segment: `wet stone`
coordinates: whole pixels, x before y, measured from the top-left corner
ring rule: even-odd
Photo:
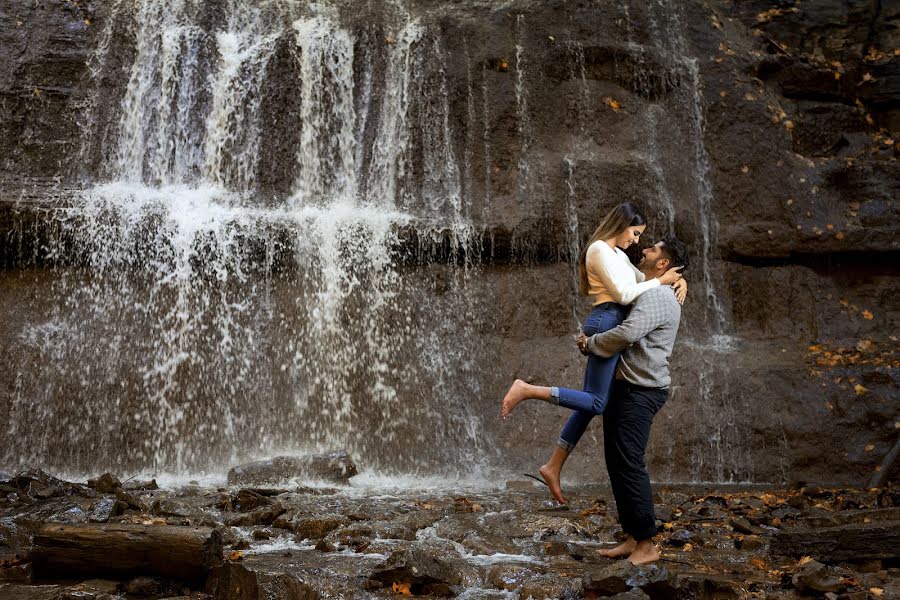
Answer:
[[[649,596],[639,588],[635,587],[627,591],[607,597],[610,600],[650,600],[650,596]]]
[[[251,512],[242,514],[227,520],[226,524],[230,526],[247,526],[270,525],[286,510],[280,502],[276,502],[271,505]]]
[[[134,495],[120,488],[115,490],[115,495],[117,500],[126,504],[128,508],[142,512],[147,512],[147,509],[141,501],[137,499]]]
[[[110,473],[106,473],[95,479],[90,479],[86,482],[89,487],[100,493],[114,493],[116,489],[122,487],[120,480],[114,475]]]
[[[734,531],[745,534],[758,534],[759,530],[750,523],[746,518],[740,517],[731,517],[728,521],[729,526],[731,526]]]
[[[395,582],[401,581],[410,583],[412,592],[429,594],[428,590],[435,589],[436,584],[453,585],[460,585],[463,581],[462,573],[464,565],[460,559],[453,559],[447,556],[438,556],[439,551],[420,544],[415,544],[408,548],[396,551],[382,564],[376,567],[369,578],[370,582],[374,582],[383,587],[389,587]]]
[[[296,518],[289,524],[292,526],[286,528],[292,530],[299,539],[321,539],[333,531],[349,524],[349,519],[341,515],[324,515],[319,517],[304,517]],[[356,532],[348,531],[346,535],[353,536],[355,532],[357,535],[368,535],[372,532],[367,527],[367,532],[360,533]]]
[[[112,515],[113,517],[113,510],[117,501],[111,498],[101,498],[95,505],[89,516],[88,520],[92,522],[107,522]]]
[[[29,562],[22,564],[18,564],[5,567],[0,567],[0,582],[7,582],[26,583],[31,581],[32,577],[32,566]]]
[[[263,506],[270,506],[274,501],[270,498],[248,489],[242,489],[236,494],[232,500],[232,504],[235,510],[242,512],[246,512],[254,510]]]
[[[116,581],[97,579],[92,579],[65,588],[60,595],[60,600],[111,600],[119,595],[120,584]]]
[[[639,569],[626,560],[621,560],[612,564],[592,570],[584,576],[583,586],[584,590],[600,596],[609,596],[627,591],[635,585],[627,583],[641,574]]]
[[[132,579],[125,584],[125,592],[131,595],[142,597],[153,596],[160,596],[163,592],[163,582],[159,578],[147,577],[137,577]]]
[[[152,479],[148,481],[132,481],[123,483],[121,487],[127,491],[154,491],[160,489],[155,479]]]
[[[228,484],[233,485],[255,485],[276,483],[293,479],[312,478],[338,483],[345,483],[359,471],[347,452],[334,452],[328,454],[304,456],[281,456],[233,467],[228,474]]]
[[[693,541],[694,537],[695,537],[693,533],[684,529],[680,529],[673,532],[666,542],[669,545],[677,547],[682,547],[686,544]]]
[[[828,568],[824,565],[816,561],[810,561],[802,566],[800,571],[792,577],[792,582],[795,588],[801,592],[838,592],[845,588],[840,579],[829,572]]]
[[[196,512],[192,507],[176,499],[160,499],[154,501],[151,506],[151,513],[157,516],[190,517]]]
[[[735,539],[735,545],[737,549],[748,551],[754,551],[760,549],[766,544],[762,537],[754,535],[747,535]]]

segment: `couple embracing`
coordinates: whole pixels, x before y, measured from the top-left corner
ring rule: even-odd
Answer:
[[[603,414],[604,452],[620,523],[627,538],[621,545],[600,554],[612,558],[626,558],[637,565],[652,562],[660,557],[652,541],[656,529],[649,475],[646,470],[644,456],[653,418],[667,399],[670,379],[668,362],[674,345],[687,285],[680,272],[688,263],[685,245],[673,237],[668,237],[645,249],[638,267],[634,267],[622,250],[638,242],[646,226],[646,218],[633,203],[622,203],[606,215],[579,256],[580,290],[592,299],[593,307],[577,340],[578,349],[588,357],[582,390],[532,385],[517,379],[502,400],[501,416],[505,419],[520,402],[529,399],[541,400],[573,411],[548,462],[539,470],[556,501],[566,503],[559,483],[563,465],[595,415]]]

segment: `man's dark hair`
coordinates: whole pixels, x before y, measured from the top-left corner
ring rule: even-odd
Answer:
[[[680,266],[685,267],[679,272],[683,273],[689,266],[689,259],[686,245],[674,236],[668,236],[662,239],[662,243],[661,250],[670,261],[670,268]]]

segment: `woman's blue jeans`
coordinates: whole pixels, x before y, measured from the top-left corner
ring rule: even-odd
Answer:
[[[606,358],[589,353],[584,376],[583,391],[566,388],[551,388],[551,395],[558,400],[558,405],[574,410],[563,429],[557,444],[569,453],[573,450],[584,433],[592,418],[604,411],[608,402],[619,356],[618,352],[613,356]],[[610,330],[622,323],[631,307],[609,302],[595,306],[583,325],[584,334],[589,336]]]

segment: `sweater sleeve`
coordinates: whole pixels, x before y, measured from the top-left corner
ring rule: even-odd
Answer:
[[[591,353],[606,357],[611,356],[623,350],[639,340],[661,325],[664,321],[665,310],[660,297],[656,294],[651,294],[636,302],[626,319],[618,326],[605,332],[599,333],[592,336],[586,341],[586,348]]]
[[[632,264],[631,261],[628,261],[628,266],[631,268],[635,275],[636,281],[639,283],[646,281],[646,275],[639,269]]]
[[[604,241],[592,245],[589,249],[586,257],[587,269],[597,277],[604,286],[610,295],[617,303],[625,305],[630,304],[642,293],[659,286],[659,279],[653,279],[639,283],[629,281],[630,277],[623,276],[623,269],[617,267],[616,261],[630,264],[627,258],[619,257]]]

